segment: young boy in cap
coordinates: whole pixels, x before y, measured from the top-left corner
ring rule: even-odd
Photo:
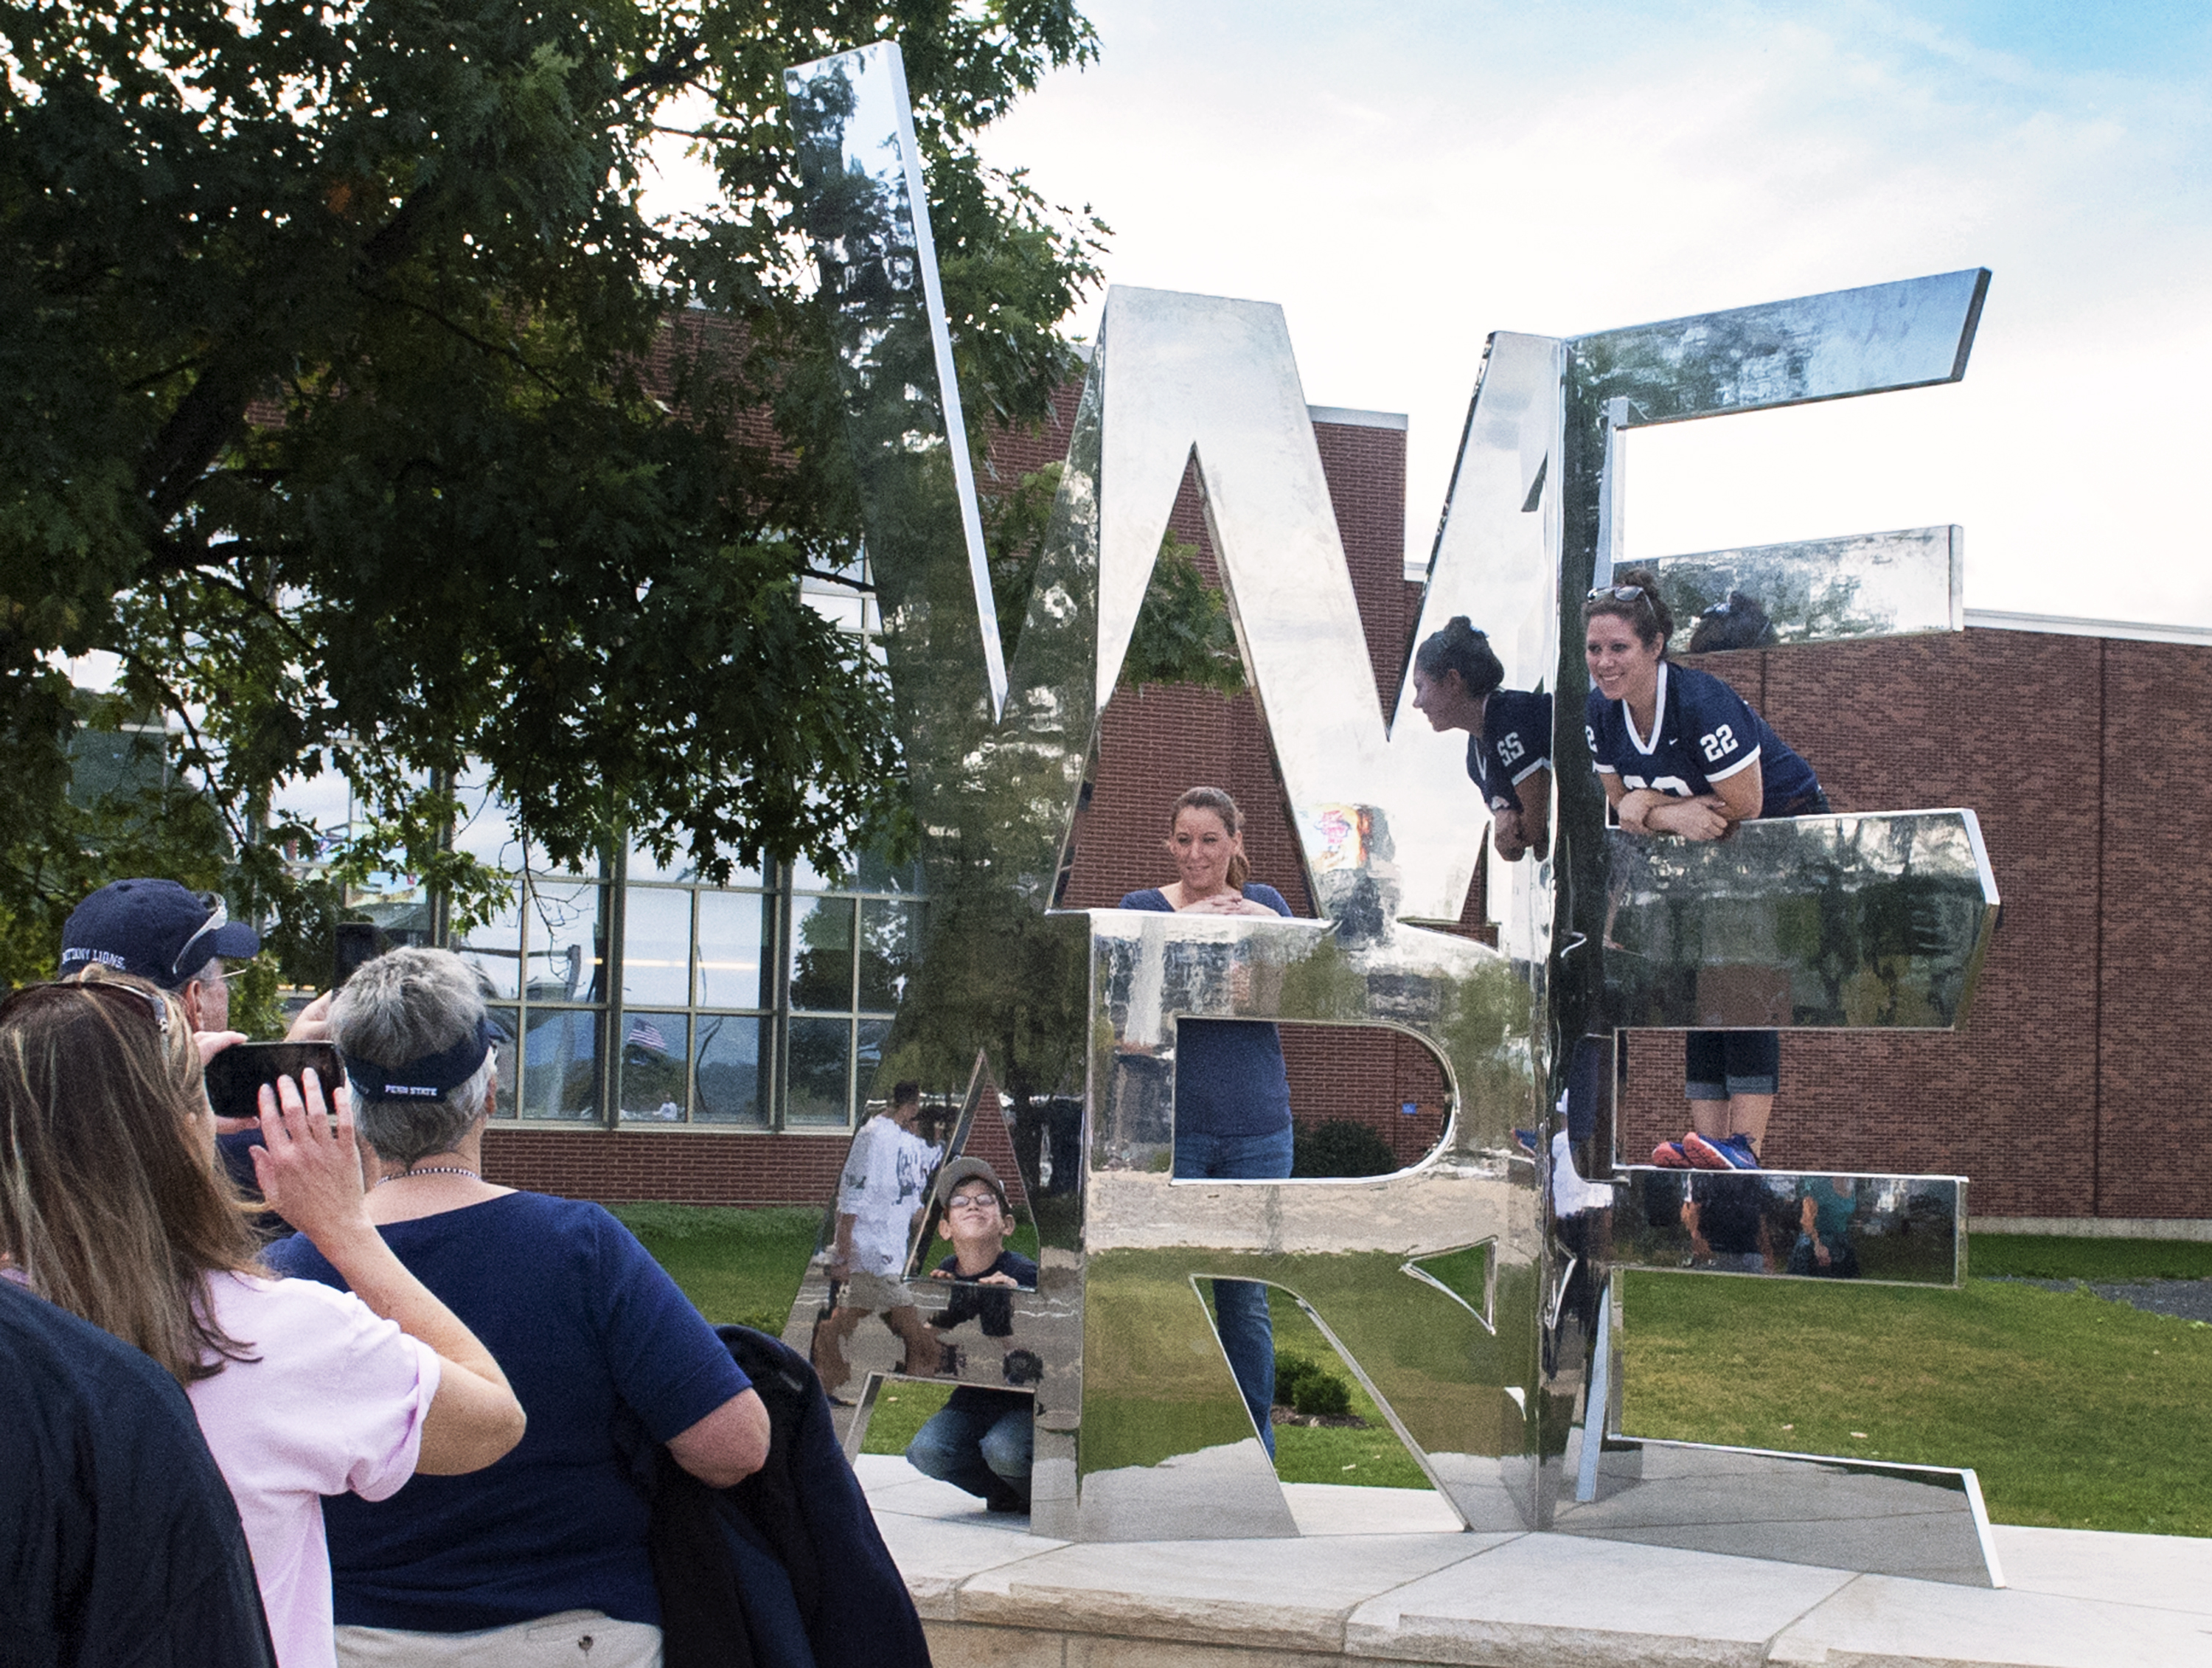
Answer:
[[[943,1209],[939,1233],[954,1249],[931,1273],[934,1279],[963,1282],[945,1311],[932,1318],[931,1327],[949,1331],[971,1319],[980,1320],[983,1335],[1006,1348],[1005,1375],[1010,1384],[1035,1380],[1035,1358],[1027,1351],[1012,1348],[1012,1288],[1035,1288],[1037,1272],[1034,1261],[1005,1248],[1015,1224],[1004,1186],[988,1163],[978,1158],[963,1157],[948,1163],[937,1185]],[[1032,1399],[1029,1392],[963,1384],[955,1389],[945,1407],[918,1431],[905,1455],[916,1469],[982,1498],[992,1512],[1025,1513],[1029,1510],[1032,1452]]]

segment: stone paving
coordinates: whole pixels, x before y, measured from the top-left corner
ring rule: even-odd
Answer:
[[[1992,1590],[1550,1534],[1468,1534],[1430,1492],[1290,1484],[1285,1492],[1304,1537],[1291,1540],[1074,1544],[1025,1534],[1021,1520],[985,1515],[979,1501],[921,1476],[897,1457],[863,1456],[857,1470],[927,1626],[937,1668],[1331,1668],[1347,1660],[1492,1668],[1680,1668],[1711,1663],[1738,1668],[2197,1668],[2212,1665],[2212,1540],[1999,1526],[1995,1532],[2008,1586]]]

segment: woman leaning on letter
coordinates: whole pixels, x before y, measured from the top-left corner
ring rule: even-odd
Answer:
[[[1726,682],[1707,673],[1668,663],[1665,653],[1675,624],[1650,572],[1628,569],[1590,593],[1583,606],[1588,673],[1586,733],[1601,784],[1624,831],[1705,842],[1721,838],[1739,821],[1826,813],[1829,804],[1812,769]],[[1778,1084],[1780,1037],[1773,1031],[1692,1031],[1686,1038],[1686,1086],[1695,1123],[1679,1142],[1663,1142],[1652,1155],[1656,1165],[1721,1169],[1757,1169]]]

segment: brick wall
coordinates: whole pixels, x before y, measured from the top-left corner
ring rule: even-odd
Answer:
[[[1816,649],[1709,656],[1697,662],[1735,685],[1817,769],[1839,810],[1972,806],[1982,826],[2004,909],[1967,1027],[1960,1033],[1790,1035],[1766,1157],[1774,1165],[1960,1173],[1972,1178],[1972,1208],[1979,1215],[2212,1217],[2212,1111],[2197,1062],[2198,1027],[2190,1010],[2212,966],[2212,905],[2177,878],[2212,828],[2200,785],[2212,763],[2212,649],[2013,631],[1972,630],[1961,635]],[[1630,1156],[1680,1132],[1684,1121],[1679,1033],[1632,1037],[1621,1141]]]
[[[484,1151],[486,1178],[501,1184],[610,1202],[655,1199],[700,1205],[802,1203],[827,1206],[833,1195],[848,1142],[843,1133],[779,1135],[696,1131],[514,1129],[494,1126],[487,1131]]]

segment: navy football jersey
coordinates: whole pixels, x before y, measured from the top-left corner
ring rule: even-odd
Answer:
[[[1534,770],[1549,768],[1553,717],[1553,698],[1547,694],[1500,689],[1487,697],[1481,731],[1468,740],[1467,769],[1492,809],[1516,809],[1519,802],[1514,788]]]
[[[1624,702],[1605,700],[1594,687],[1589,693],[1585,730],[1596,767],[1601,774],[1617,774],[1627,788],[1649,788],[1679,797],[1698,797],[1756,761],[1762,767],[1762,816],[1786,815],[1787,808],[1820,790],[1817,778],[1810,766],[1782,740],[1728,684],[1707,673],[1662,661],[1659,669],[1659,723],[1649,745],[1632,730]]]

